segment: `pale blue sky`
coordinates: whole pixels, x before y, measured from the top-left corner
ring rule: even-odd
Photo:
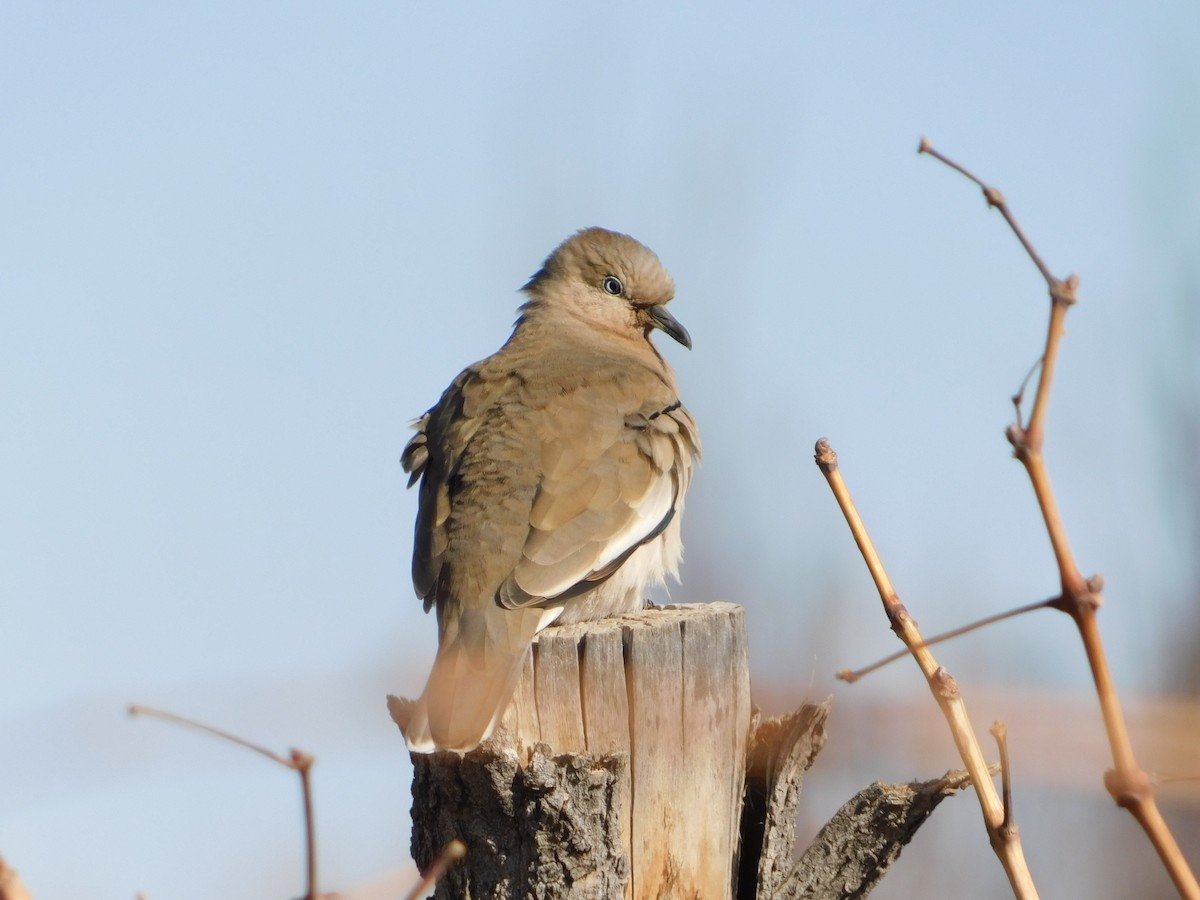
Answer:
[[[384,692],[418,692],[436,640],[407,578],[415,502],[397,462],[409,426],[461,367],[495,350],[508,334],[522,283],[563,236],[593,223],[629,232],[658,251],[678,283],[674,312],[693,334],[695,350],[662,344],[703,433],[706,455],[688,503],[681,601],[728,599],[747,605],[754,677],[842,701],[924,690],[903,666],[852,689],[833,685],[832,673],[894,649],[869,581],[810,453],[815,438],[828,434],[900,593],[930,631],[1055,592],[1055,573],[1028,486],[1003,441],[1011,394],[1041,349],[1047,300],[1036,272],[973,187],[915,151],[921,133],[1002,188],[1054,271],[1082,275],[1050,418],[1049,461],[1080,565],[1108,579],[1104,625],[1118,678],[1130,693],[1165,682],[1190,551],[1169,506],[1171,469],[1189,462],[1161,423],[1165,395],[1197,390],[1179,286],[1200,245],[1200,10],[1191,2],[1143,4],[762,4],[518,4],[452,11],[439,4],[7,3],[0,10],[0,624],[5,649],[0,707],[0,848],[39,897],[281,897],[301,892],[296,801],[290,777],[227,748],[121,714],[131,700],[165,706],[273,745],[315,752],[324,888],[344,888],[398,865],[407,849],[408,759],[382,704]],[[1014,622],[942,652],[960,681],[1082,689],[1087,673],[1065,617]],[[981,834],[973,846],[996,898],[1007,894]],[[1048,895],[1055,875],[1034,869]]]

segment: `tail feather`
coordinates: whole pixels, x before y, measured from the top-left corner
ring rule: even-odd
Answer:
[[[459,628],[455,634],[444,636],[423,693],[417,702],[405,734],[406,741],[411,752],[442,750],[470,751],[488,738],[503,717],[521,676],[532,639],[547,618],[545,610],[510,611],[497,609],[489,614],[485,629]]]

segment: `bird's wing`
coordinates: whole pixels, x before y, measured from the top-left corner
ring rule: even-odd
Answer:
[[[463,372],[421,421],[403,456],[407,470],[422,481],[413,560],[414,586],[427,605],[452,603],[457,609],[487,601],[514,608],[567,598],[597,585],[616,571],[634,550],[666,529],[681,502],[699,446],[695,424],[667,384],[651,372],[625,369],[547,382],[477,366]]]
[[[637,370],[609,374],[606,379],[548,399],[538,439],[540,475],[528,514],[528,531],[518,560],[496,597],[504,607],[515,608],[549,600],[560,601],[588,590],[611,576],[638,547],[662,533],[676,514],[688,484],[693,458],[698,451],[698,436],[690,416],[662,381]]]
[[[418,514],[415,527],[412,571],[415,590],[425,603],[426,611],[432,606],[451,544],[452,531],[460,535],[454,542],[459,553],[470,552],[471,529],[483,526],[488,515],[487,488],[480,489],[488,479],[475,470],[488,468],[487,455],[497,437],[503,438],[502,398],[519,379],[511,373],[488,373],[485,360],[460,372],[436,404],[416,422],[417,431],[402,452],[401,462],[410,475],[409,486],[420,479]]]

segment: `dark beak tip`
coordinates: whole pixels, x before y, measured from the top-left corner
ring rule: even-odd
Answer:
[[[655,328],[661,330],[688,349],[692,349],[692,340],[688,331],[673,315],[662,306],[656,306],[649,309],[648,312]]]

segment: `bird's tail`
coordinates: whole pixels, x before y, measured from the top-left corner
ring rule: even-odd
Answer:
[[[472,621],[468,612],[443,637],[424,691],[414,706],[405,734],[409,750],[422,753],[443,750],[469,751],[488,738],[503,717],[520,678],[532,639],[548,617],[545,609],[503,610],[495,607]]]

